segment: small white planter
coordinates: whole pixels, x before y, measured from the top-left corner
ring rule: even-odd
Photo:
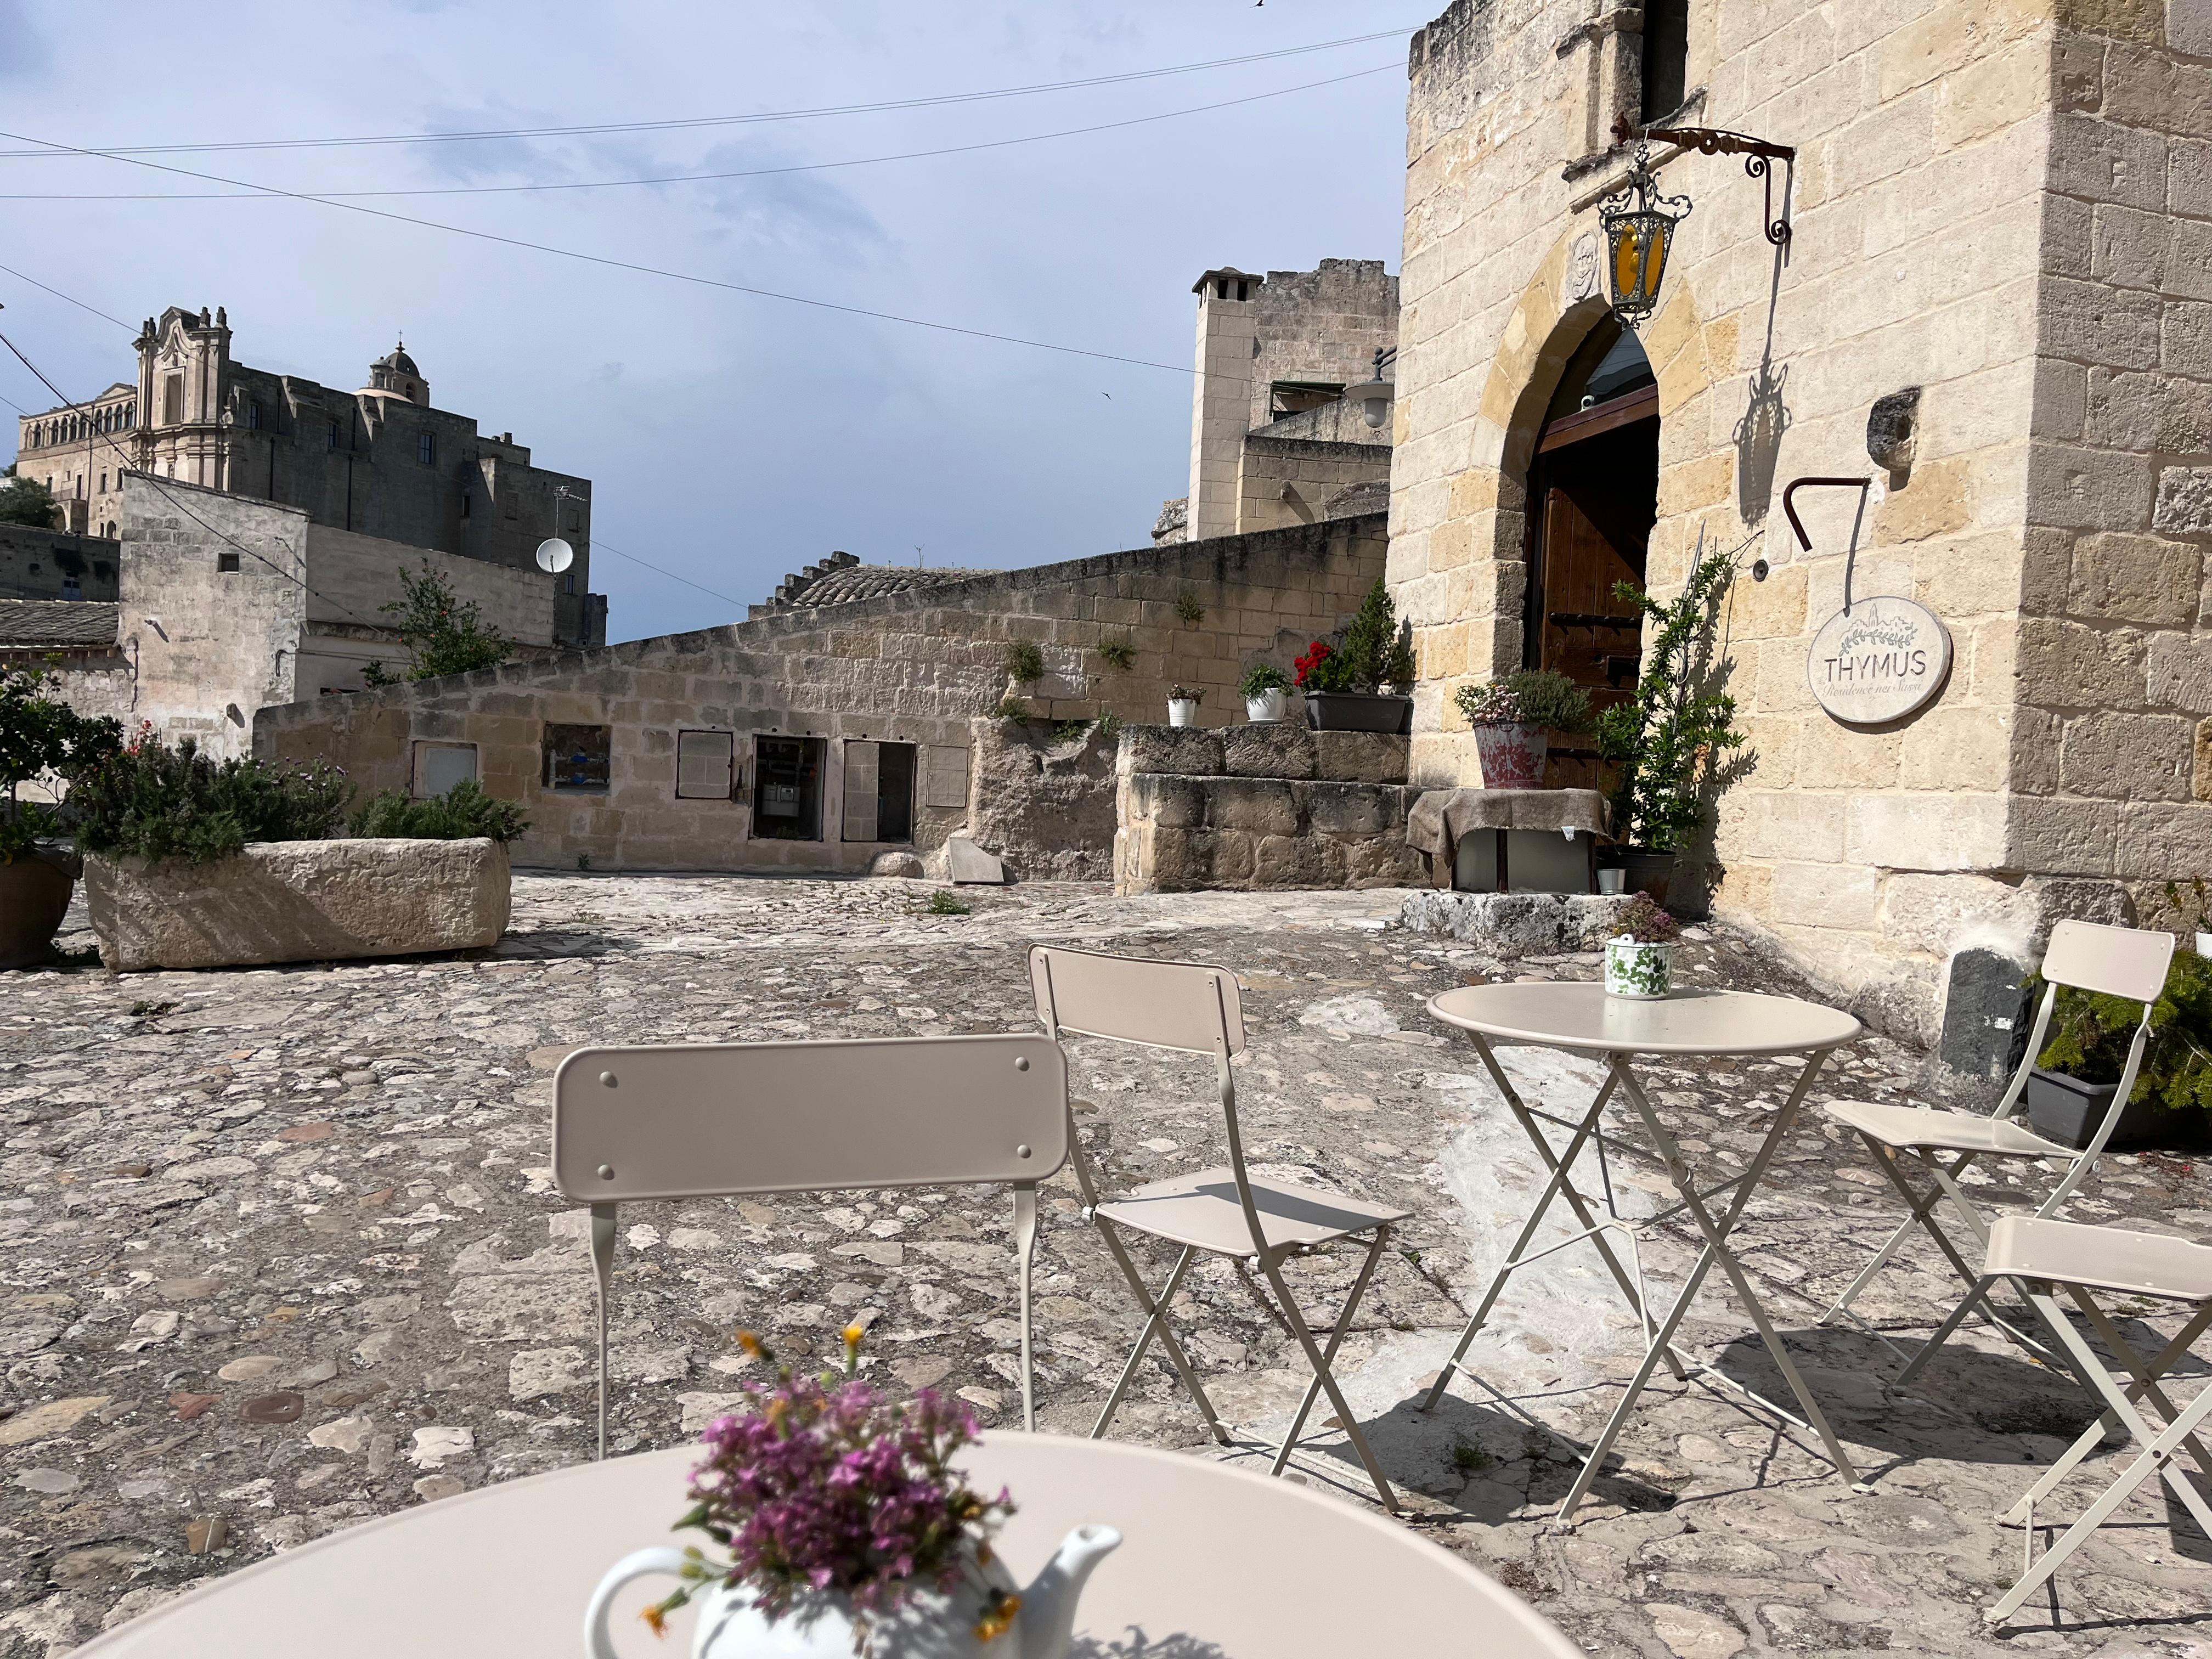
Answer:
[[[1188,727],[1196,725],[1199,705],[1198,699],[1170,699],[1168,705],[1169,714],[1169,724],[1173,727]]]
[[[1605,989],[1608,995],[1632,1000],[1662,1000],[1671,993],[1673,944],[1643,944],[1626,938],[1606,942]]]
[[[2197,931],[2194,937],[2194,947],[2197,953],[2203,957],[2212,957],[2212,931]]]
[[[1280,689],[1273,689],[1256,696],[1245,698],[1248,720],[1253,723],[1277,723],[1285,720],[1286,693]]]
[[[1625,868],[1616,866],[1601,867],[1596,873],[1599,893],[1605,895],[1618,895],[1625,893],[1627,872]]]

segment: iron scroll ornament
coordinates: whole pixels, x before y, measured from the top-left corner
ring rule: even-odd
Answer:
[[[1793,236],[1789,217],[1790,187],[1794,185],[1794,161],[1796,149],[1728,130],[1694,128],[1657,128],[1637,130],[1624,115],[1616,118],[1612,135],[1618,144],[1634,139],[1668,143],[1705,155],[1739,154],[1744,155],[1747,175],[1762,181],[1765,194],[1762,218],[1765,238],[1774,246],[1785,246]],[[1788,169],[1781,212],[1775,212],[1771,162],[1781,160]]]

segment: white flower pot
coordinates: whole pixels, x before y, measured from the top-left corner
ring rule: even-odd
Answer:
[[[1246,699],[1248,720],[1253,723],[1276,723],[1285,720],[1286,699],[1285,691],[1278,687]]]
[[[2194,937],[2194,948],[2197,953],[2203,957],[2212,957],[2212,931],[2197,931]]]
[[[1197,699],[1170,699],[1169,702],[1169,724],[1174,727],[1188,727],[1196,725],[1199,705]]]
[[[1605,949],[1605,990],[1610,995],[1632,1000],[1662,1000],[1671,993],[1673,944],[1641,943],[1627,939],[1607,940]]]

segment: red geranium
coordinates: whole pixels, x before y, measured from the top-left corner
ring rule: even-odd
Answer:
[[[1301,689],[1305,688],[1310,676],[1334,653],[1332,647],[1323,641],[1312,641],[1308,653],[1295,659],[1296,684]]]

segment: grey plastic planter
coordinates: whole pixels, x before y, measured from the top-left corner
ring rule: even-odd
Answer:
[[[2092,1084],[2037,1066],[2031,1073],[2023,1094],[2031,1124],[2037,1133],[2061,1145],[2077,1149],[2087,1146],[2111,1108],[2118,1084]],[[2208,1127],[2203,1113],[2176,1111],[2148,1099],[2129,1103],[2106,1145],[2108,1150],[2152,1149],[2191,1150],[2205,1145]]]
[[[1309,720],[1314,730],[1370,732],[1401,735],[1409,729],[1413,702],[1411,697],[1349,692],[1310,692],[1305,695]]]

